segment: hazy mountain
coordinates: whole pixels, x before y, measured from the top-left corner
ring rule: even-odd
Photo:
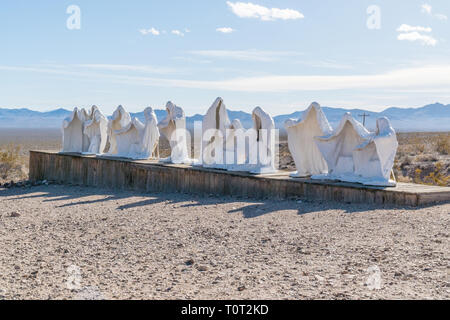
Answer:
[[[338,108],[322,107],[332,127],[336,127],[345,113],[350,112],[356,119],[361,120],[360,114],[368,114],[366,125],[369,129],[373,129],[377,118],[384,116],[388,117],[397,131],[450,131],[450,105],[445,105],[436,103],[419,108],[408,108],[408,109],[392,107],[387,109],[382,112],[372,112],[360,109],[353,109],[349,110]],[[63,119],[71,114],[71,110],[59,109],[48,112],[39,112],[28,109],[4,109],[0,108],[0,128],[59,128]],[[245,112],[228,110],[230,120],[239,119],[245,128],[250,128],[252,125],[252,119],[251,114]],[[288,115],[281,115],[274,117],[276,127],[282,129],[285,121],[290,118],[297,119],[301,117],[303,111],[298,111]],[[192,129],[194,121],[202,121],[202,115],[196,115],[187,117],[187,127]],[[166,110],[155,110],[158,120],[162,120],[166,115]],[[130,114],[144,122],[144,117],[143,112]]]

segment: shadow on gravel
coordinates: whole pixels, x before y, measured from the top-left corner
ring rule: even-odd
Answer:
[[[117,201],[117,210],[124,211],[135,208],[150,206],[157,203],[165,202],[170,205],[180,203],[180,208],[185,208],[202,206],[206,208],[226,203],[234,204],[233,209],[227,212],[231,214],[241,214],[247,219],[252,219],[265,215],[285,211],[296,211],[299,215],[323,212],[330,210],[340,210],[344,213],[355,214],[383,209],[388,210],[416,210],[424,208],[386,206],[369,204],[328,202],[324,201],[298,200],[258,200],[236,197],[203,196],[177,193],[145,193],[129,191],[115,191],[90,187],[72,186],[52,185],[48,186],[42,186],[22,188],[0,189],[0,203],[8,197],[7,201],[11,201],[27,199],[42,199],[42,202],[55,202],[55,207],[64,208],[75,206],[84,206],[112,201]],[[137,197],[146,197],[146,199],[133,202],[132,197]],[[83,199],[94,196],[99,198],[93,199]],[[123,203],[125,199],[129,199],[128,203]],[[62,201],[66,203],[57,203]]]

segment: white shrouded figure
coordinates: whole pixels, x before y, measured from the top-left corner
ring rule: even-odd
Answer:
[[[306,111],[304,111],[301,118],[297,120],[290,119],[285,122],[285,126],[288,136],[288,146],[295,163],[297,171],[290,176],[294,177],[305,177],[315,175],[325,174],[329,171],[327,164],[316,144],[314,138],[318,136],[323,136],[331,134],[332,129],[326,117],[319,104],[314,101]]]
[[[227,110],[222,98],[218,97],[209,109],[203,119],[202,126],[201,160],[200,161],[203,166],[209,168],[215,168],[226,169],[227,165],[224,156],[225,152],[225,144],[227,137],[227,129],[229,129],[231,125],[228,115]]]
[[[144,114],[146,121],[144,129],[141,133],[140,138],[141,144],[139,152],[142,159],[159,158],[159,149],[158,149],[160,134],[158,127],[158,121],[155,113],[151,107],[149,107],[144,110]]]
[[[382,118],[377,121],[377,132],[373,133],[369,132],[364,126],[353,118],[349,112],[344,116],[339,126],[334,132],[327,136],[319,137],[315,138],[316,144],[327,162],[329,171],[327,175],[312,176],[314,180],[316,178],[321,179],[326,178],[343,181],[352,182],[356,182],[368,185],[385,186],[394,186],[396,182],[389,180],[392,169],[393,163],[398,145],[396,135],[387,118]]]
[[[250,141],[248,156],[248,163],[249,171],[256,174],[273,173],[277,171],[275,167],[275,156],[276,158],[275,149],[275,126],[273,118],[267,113],[259,107],[257,107],[252,111],[253,129],[255,133],[253,136],[257,141]],[[254,149],[256,145],[258,149]]]
[[[159,130],[164,137],[168,140],[171,148],[171,155],[169,158],[160,160],[163,162],[168,162],[176,164],[189,164],[194,161],[189,157],[188,146],[188,133],[186,129],[186,119],[185,114],[182,108],[177,106],[169,101],[166,106],[167,116],[158,125]]]
[[[149,107],[145,109],[144,113],[146,121],[145,126],[138,118],[133,118],[131,122],[124,128],[115,131],[117,142],[117,156],[120,157],[136,160],[146,160],[156,155],[160,135],[157,126],[157,119],[153,109]]]
[[[350,113],[346,113],[343,117],[338,128],[328,135],[315,138],[316,143],[328,165],[328,174],[326,178],[338,180],[355,182],[353,151],[360,145],[370,138],[371,134],[364,126],[352,117]]]
[[[116,131],[119,131],[129,125],[131,118],[130,114],[126,111],[121,104],[115,111],[112,116],[113,117],[109,120],[108,127],[108,138],[109,146],[108,155],[117,155],[118,151],[117,148]]]
[[[246,165],[247,155],[247,143],[245,131],[246,131],[242,125],[239,119],[232,120],[232,122],[228,131],[228,135],[225,144],[225,157],[227,165],[227,170],[234,171],[238,171],[242,170],[242,166]]]
[[[139,152],[141,141],[140,137],[141,133],[144,129],[144,124],[136,118],[133,118],[129,124],[123,128],[119,130],[115,130],[116,139],[117,145],[117,152],[116,156],[119,157],[134,159],[139,158]]]
[[[74,153],[81,153],[88,150],[89,144],[89,139],[85,136],[84,131],[84,125],[85,121],[89,120],[89,116],[85,109],[74,108],[73,112],[68,118],[64,119],[62,127],[63,137],[63,148],[61,152]]]
[[[361,178],[360,182],[366,184],[382,186],[395,186],[396,184],[395,178],[390,180],[398,145],[397,136],[389,121],[385,116],[381,118],[377,119],[377,127],[376,131],[372,137],[360,145],[354,150],[355,174]]]
[[[82,152],[88,154],[102,154],[105,148],[107,139],[107,131],[108,121],[102,113],[97,106],[93,106],[89,115],[89,119],[84,122],[84,127],[83,131],[86,137],[88,138],[89,144],[87,151]]]

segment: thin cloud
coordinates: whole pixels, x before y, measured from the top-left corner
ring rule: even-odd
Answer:
[[[284,20],[292,20],[301,19],[305,16],[300,12],[293,9],[289,9],[269,8],[255,4],[251,3],[237,2],[233,2],[227,1],[227,4],[234,14],[241,18],[254,18],[259,19],[263,21]]]
[[[433,13],[432,12],[432,6],[428,4],[422,4],[421,9],[422,7],[422,12],[429,14]]]
[[[149,34],[153,35],[158,36],[160,35],[160,31],[156,29],[153,27],[149,29],[142,29],[138,31],[143,35],[147,35]]]
[[[422,4],[421,9],[422,7],[422,12],[431,16],[433,16],[439,20],[447,20],[448,18],[445,14],[437,13],[438,14],[433,14],[433,9],[431,5],[429,4]]]
[[[184,33],[178,30],[172,30],[171,33],[175,35],[183,37],[184,35]]]
[[[179,73],[179,69],[171,68],[158,67],[143,65],[130,65],[108,64],[81,64],[77,65],[74,65],[74,67],[97,70],[112,71],[140,72],[143,73],[166,74],[172,74]]]
[[[103,74],[87,72],[76,72],[58,69],[53,69],[22,67],[0,66],[0,70],[23,72],[46,73],[62,75],[68,78],[76,76],[85,79],[99,79],[110,82],[155,87],[174,87],[221,91],[250,92],[284,92],[317,91],[353,89],[366,89],[411,90],[415,88],[422,90],[432,90],[441,89],[443,93],[450,91],[450,63],[441,65],[433,65],[394,70],[386,73],[362,75],[297,75],[291,76],[279,75],[239,78],[234,78],[226,80],[192,80],[120,75]]]
[[[233,28],[227,27],[220,27],[222,28],[217,28],[216,31],[218,32],[227,34],[232,33],[235,31]]]
[[[409,41],[412,42],[418,42],[424,45],[431,46],[436,46],[436,45],[438,41],[434,38],[430,36],[421,34],[417,32],[412,32],[408,33],[403,33],[398,35],[398,40],[402,41],[403,40]]]
[[[397,30],[399,32],[426,32],[428,33],[432,32],[432,28],[428,27],[416,26],[411,26],[406,24],[402,24]]]
[[[277,61],[284,57],[302,55],[298,52],[286,51],[271,51],[249,50],[197,50],[195,51],[189,51],[190,54],[193,55],[211,58],[216,58],[237,60],[246,61],[251,61],[266,62]]]

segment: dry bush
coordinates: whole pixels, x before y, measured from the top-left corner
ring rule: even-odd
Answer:
[[[0,151],[0,178],[4,180],[8,179],[8,178],[13,171],[21,171],[22,166],[20,156],[20,147],[10,144],[5,147],[5,149]]]
[[[450,136],[448,135],[444,135],[444,134],[438,136],[436,142],[436,150],[439,154],[444,155],[449,155],[450,153]]]
[[[442,167],[443,167],[442,163],[438,162],[436,165],[435,171],[430,173],[430,174],[423,179],[423,181],[427,184],[441,186],[447,186],[450,182],[450,177],[442,173]]]

